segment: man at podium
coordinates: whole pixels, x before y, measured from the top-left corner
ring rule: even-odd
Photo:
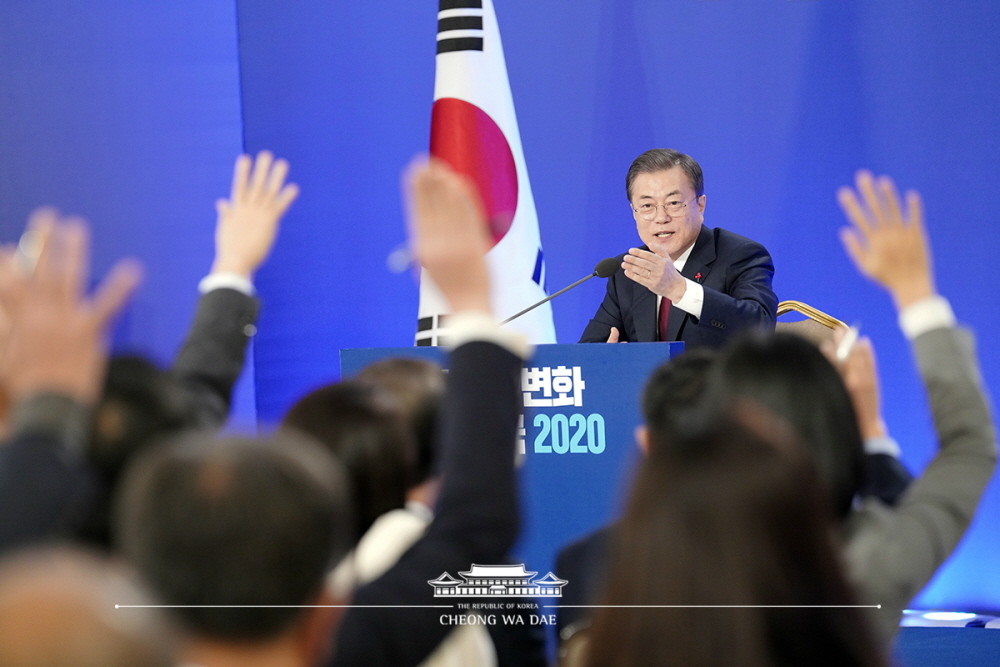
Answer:
[[[772,288],[773,262],[763,245],[723,229],[703,225],[706,201],[702,171],[695,159],[671,149],[652,149],[637,157],[629,168],[626,180],[627,194],[642,245],[620,256],[621,268],[608,279],[606,297],[582,335],[580,342],[627,342],[682,341],[688,345],[718,347],[740,330],[756,326],[774,329],[777,298]]]

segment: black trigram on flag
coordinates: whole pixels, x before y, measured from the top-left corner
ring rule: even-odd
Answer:
[[[483,51],[483,13],[482,0],[441,0],[439,6],[437,54],[458,51]]]

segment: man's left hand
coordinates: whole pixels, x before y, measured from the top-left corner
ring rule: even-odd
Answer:
[[[628,254],[624,256],[622,266],[627,277],[644,286],[656,294],[668,299],[675,304],[683,297],[686,290],[686,281],[675,267],[670,259],[653,252],[636,248],[631,248]]]

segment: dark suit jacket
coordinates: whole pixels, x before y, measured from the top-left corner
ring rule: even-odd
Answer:
[[[563,630],[569,626],[580,623],[592,615],[592,610],[580,606],[596,604],[599,600],[606,565],[608,561],[615,524],[609,524],[562,548],[556,557],[555,574],[569,583],[564,587],[560,607],[556,609],[558,634],[561,640]]]
[[[401,608],[397,605],[432,605],[436,603],[429,581],[446,572],[456,577],[473,564],[502,564],[517,535],[519,514],[514,471],[514,447],[520,403],[520,358],[495,344],[472,341],[455,349],[451,355],[447,392],[443,404],[441,436],[443,482],[434,520],[422,537],[383,576],[357,590],[351,604],[378,606],[382,608],[354,606],[346,612],[338,634],[333,666],[386,667],[412,667],[423,661],[456,626],[442,624],[440,616],[462,613],[453,609]]]
[[[774,270],[770,255],[763,246],[746,238],[720,228],[711,229],[703,226],[681,274],[704,286],[704,299],[701,318],[696,318],[672,305],[667,328],[667,341],[684,341],[687,345],[718,347],[738,331],[755,326],[775,328],[777,298],[771,286]],[[608,281],[606,297],[583,334],[579,342],[606,342],[612,327],[618,328],[621,342],[651,342],[657,340],[656,294],[628,278],[620,268]]]
[[[0,554],[34,543],[66,536],[78,525],[95,491],[96,479],[80,453],[67,448],[59,437],[44,430],[17,434],[5,443],[0,443]]]

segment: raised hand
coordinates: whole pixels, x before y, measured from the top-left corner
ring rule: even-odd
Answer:
[[[894,182],[887,176],[875,177],[867,169],[856,173],[856,190],[844,185],[836,193],[841,207],[852,226],[840,229],[840,238],[847,252],[860,272],[886,288],[892,295],[899,310],[936,292],[932,270],[929,246],[924,228],[922,202],[918,193],[911,190],[906,193],[906,209],[904,213]]]
[[[136,261],[124,260],[115,265],[91,298],[83,294],[89,279],[89,239],[86,224],[78,218],[61,219],[54,209],[40,209],[33,214],[29,226],[38,239],[39,251],[35,267],[28,268],[11,261],[0,262],[0,304],[9,322],[5,346],[0,352],[0,380],[13,403],[42,392],[60,393],[83,403],[95,403],[101,386],[107,358],[107,329],[141,279],[141,268]]]
[[[886,435],[886,427],[881,411],[881,395],[875,353],[870,339],[866,336],[859,337],[847,358],[843,361],[837,360],[835,349],[848,330],[842,328],[835,331],[833,343],[824,343],[821,349],[840,374],[848,391],[857,416],[859,428],[864,439],[878,437]]]
[[[489,296],[489,278],[485,256],[490,246],[487,235],[487,225],[480,200],[473,186],[464,178],[453,171],[443,161],[416,159],[404,172],[403,187],[407,208],[412,252],[448,301],[453,312],[472,311],[491,312]]]
[[[270,152],[262,150],[253,161],[247,154],[236,159],[230,198],[217,200],[216,256],[211,272],[231,272],[250,279],[269,254],[273,246],[281,219],[299,193],[299,187],[292,183],[285,184],[289,168],[288,162],[282,159],[275,160]]]

